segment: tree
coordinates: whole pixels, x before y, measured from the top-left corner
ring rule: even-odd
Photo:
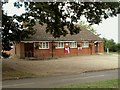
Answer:
[[[17,16],[15,15],[11,17],[6,15],[3,11],[2,16],[3,16],[2,21],[2,34],[3,50],[10,50],[10,42],[13,41],[20,41],[26,38],[28,38],[35,33],[35,29],[34,31],[33,27],[35,24],[35,22],[39,22],[42,25],[46,23],[47,25],[46,32],[48,32],[52,34],[55,38],[58,37],[62,36],[60,35],[66,36],[67,34],[71,34],[71,35],[79,33],[80,29],[73,24],[76,23],[77,23],[79,19],[83,16],[85,16],[87,20],[91,25],[94,24],[99,24],[102,20],[103,18],[106,19],[110,17],[116,16],[119,13],[120,9],[119,10],[120,5],[119,2],[79,2],[16,2],[14,3],[15,7],[19,8],[23,5],[25,6],[26,12],[20,16]],[[67,30],[63,27],[67,26]],[[14,22],[15,19],[18,22]],[[24,24],[19,24],[22,23]]]
[[[26,24],[30,26],[26,27],[22,27],[24,26],[21,24],[23,21],[19,22],[12,16],[7,16],[7,15],[2,9],[2,23],[1,27],[2,31],[1,33],[2,41],[2,56],[5,58],[7,58],[11,55],[6,54],[5,50],[6,51],[8,51],[12,49],[14,47],[12,47],[15,41],[18,42],[26,38],[28,38],[35,33],[35,31],[32,26],[33,25]],[[4,4],[6,3],[1,3]]]
[[[118,52],[118,48],[119,44],[116,44],[113,39],[107,40],[109,39],[104,38],[104,50],[106,51],[108,47],[109,49],[109,51],[114,52]]]
[[[117,46],[118,48],[117,49],[120,54],[120,43],[118,43]]]
[[[13,20],[13,18],[9,16],[8,16],[3,13],[2,16],[2,28],[3,26],[2,31],[2,45],[3,47],[4,45],[3,50],[10,50],[10,48],[11,50],[10,45],[11,47],[10,42],[16,41],[20,42],[18,41],[22,40],[26,38],[29,38],[31,34],[32,36],[34,33],[33,28],[32,27],[24,28],[23,27],[19,22],[15,22],[15,20]]]
[[[118,14],[119,10],[120,3],[116,2],[24,2],[24,6],[26,7],[27,12],[24,14],[20,16],[28,18],[30,16],[34,18],[34,20],[36,20],[41,24],[43,25],[45,22],[47,25],[47,27],[46,32],[50,32],[54,37],[60,37],[61,35],[65,35],[64,36],[69,33],[72,35],[75,34],[79,33],[80,29],[74,25],[75,22],[76,24],[81,17],[82,16],[84,16],[91,25],[94,24],[99,24],[102,20],[103,18],[106,19],[110,17],[116,16]],[[20,7],[21,4],[18,2],[16,2],[15,5],[16,7]],[[64,26],[67,26],[68,30],[65,30]]]
[[[85,22],[83,21],[79,21],[79,24],[77,24],[85,28],[90,31],[96,35],[100,36],[99,35],[101,34],[98,34],[94,28],[90,25],[89,24],[85,24]]]

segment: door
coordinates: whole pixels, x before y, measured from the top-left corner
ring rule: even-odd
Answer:
[[[34,55],[33,56],[33,51],[34,47],[33,49],[33,43],[26,43],[24,44],[25,50],[25,57],[33,57]]]
[[[95,53],[98,53],[98,43],[95,43]]]

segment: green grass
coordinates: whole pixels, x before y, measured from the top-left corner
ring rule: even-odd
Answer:
[[[110,54],[120,54],[120,52],[110,52]]]
[[[31,73],[18,71],[12,71],[10,72],[6,72],[2,73],[2,78],[5,79],[20,78],[25,78],[30,77],[34,77],[35,75]]]
[[[63,88],[118,88],[118,80],[116,79],[114,80],[112,80],[102,81],[90,83],[78,84],[67,85],[62,87]]]
[[[5,79],[19,78],[33,77],[36,75],[33,74],[28,72],[18,71],[14,70],[16,69],[11,68],[8,66],[3,65],[5,66],[2,68],[2,78]]]
[[[120,54],[120,52],[109,52],[109,54]],[[107,52],[103,52],[106,54],[107,54]]]

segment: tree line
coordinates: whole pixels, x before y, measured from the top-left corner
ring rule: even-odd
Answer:
[[[120,52],[120,43],[114,43],[116,42],[112,39],[109,40],[105,38],[103,38],[104,40],[104,51],[107,52],[107,48],[108,48],[110,52]]]

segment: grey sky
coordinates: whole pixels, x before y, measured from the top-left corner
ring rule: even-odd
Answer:
[[[105,20],[101,21],[103,22],[98,25],[93,25],[94,28],[100,35],[101,33],[101,37],[104,37],[108,39],[114,39],[115,42],[118,42],[118,17],[113,17],[109,18]],[[14,1],[17,1],[15,0],[10,0],[9,4],[4,5],[4,9],[7,11],[5,12],[9,14],[7,15],[11,15],[15,14],[19,15],[24,12],[24,8],[23,7],[19,9],[15,8],[13,4]]]
[[[118,42],[118,16],[116,17],[111,18],[101,21],[103,22],[98,25],[93,25],[94,29],[96,29],[98,33],[102,34],[101,35],[101,37],[105,37],[109,39],[114,39],[115,42]]]

